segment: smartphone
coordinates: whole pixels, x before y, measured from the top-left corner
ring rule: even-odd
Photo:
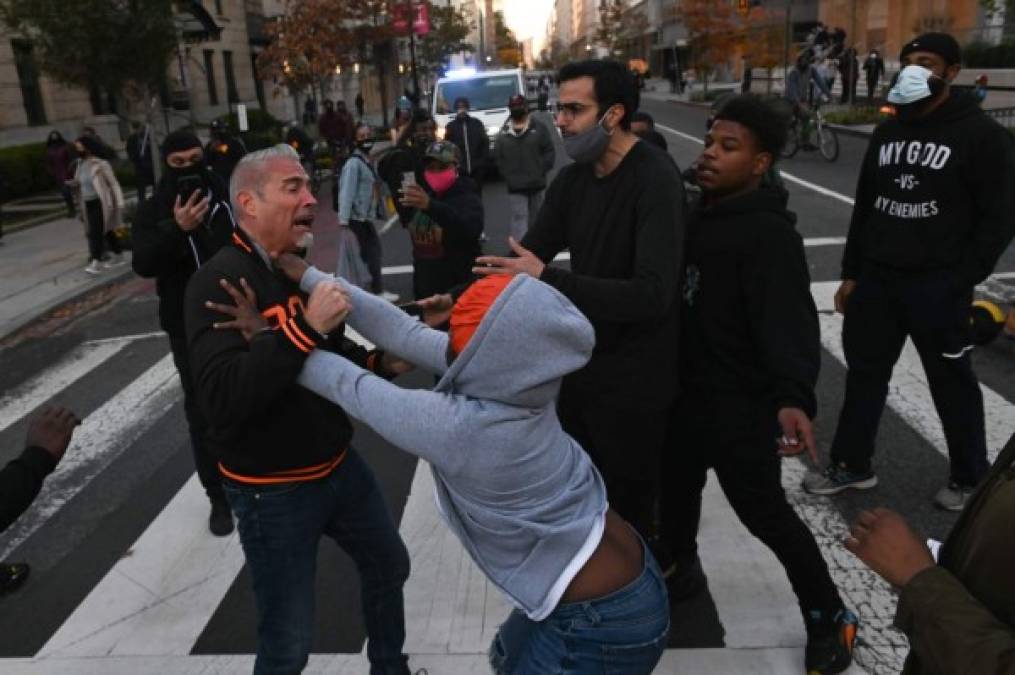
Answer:
[[[407,313],[408,315],[416,317],[422,317],[424,313],[424,309],[416,302],[410,302],[398,305],[398,308]]]
[[[203,182],[200,176],[184,176],[177,181],[177,185],[178,195],[182,204],[187,202],[195,192],[203,188]]]
[[[416,177],[414,172],[403,172],[401,184],[403,191],[407,185],[416,185]]]

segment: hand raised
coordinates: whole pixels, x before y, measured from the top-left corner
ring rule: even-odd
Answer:
[[[317,285],[310,296],[304,316],[307,322],[314,330],[323,335],[328,334],[343,322],[352,307],[345,291],[339,283],[324,282]]]

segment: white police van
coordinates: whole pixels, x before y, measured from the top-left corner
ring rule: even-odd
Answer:
[[[508,101],[513,96],[526,93],[522,71],[518,69],[477,71],[469,67],[449,72],[437,82],[432,98],[432,115],[438,126],[437,135],[443,139],[446,126],[455,116],[454,103],[457,98],[464,97],[470,101],[470,115],[481,121],[486,128],[492,150],[495,139],[509,118]]]

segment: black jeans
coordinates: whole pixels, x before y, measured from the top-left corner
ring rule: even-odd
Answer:
[[[696,538],[700,521],[702,494],[709,469],[713,469],[729,504],[747,529],[773,552],[783,566],[804,613],[814,610],[833,611],[842,607],[841,599],[813,536],[786,499],[781,480],[781,460],[778,456],[773,427],[759,427],[755,433],[739,437],[723,434],[720,440],[699,422],[709,416],[680,403],[672,418],[663,463],[666,489],[661,492],[660,517],[663,543],[678,563],[688,564],[697,554]]]
[[[405,636],[403,587],[410,573],[410,559],[372,471],[351,447],[344,460],[328,477],[307,482],[270,485],[243,485],[227,479],[224,489],[237,519],[240,539],[253,583],[258,615],[258,644],[254,675],[288,675],[303,671],[312,647],[316,593],[315,584],[319,542],[324,535],[335,541],[355,562],[360,578],[362,611],[368,639],[367,650],[371,675],[409,675],[406,656],[402,652]],[[348,612],[352,608],[332,597],[324,604],[333,612]]]
[[[889,279],[873,274],[862,274],[846,308],[843,330],[843,345],[848,368],[844,401],[831,450],[832,461],[845,463],[852,471],[870,471],[876,433],[887,395],[892,370],[908,337],[912,339],[925,370],[933,400],[942,424],[950,458],[951,480],[963,486],[974,486],[986,474],[988,467],[982,394],[970,359],[969,311],[973,291],[947,274],[901,279]]]
[[[622,409],[594,401],[565,389],[558,398],[558,415],[564,430],[576,440],[588,454],[603,477],[611,507],[634,527],[643,538],[648,539],[655,535],[655,518],[659,487],[659,473],[668,415],[666,410],[644,410]]]
[[[100,200],[93,199],[85,202],[85,213],[87,221],[87,233],[90,257],[94,260],[102,260],[106,247],[115,254],[121,253],[121,247],[114,233],[105,231],[104,219]]]
[[[349,225],[359,244],[361,257],[367,267],[372,278],[370,291],[376,294],[383,290],[382,267],[382,251],[380,239],[374,226],[371,222],[350,220]]]
[[[195,466],[201,483],[210,500],[224,500],[221,474],[207,444],[208,424],[198,402],[191,371],[185,336],[169,334],[169,339],[174,362],[179,374],[184,395],[184,410],[188,424]]]

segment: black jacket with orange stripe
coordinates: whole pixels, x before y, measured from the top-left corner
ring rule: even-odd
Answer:
[[[290,482],[324,476],[340,462],[353,434],[352,426],[344,410],[296,384],[296,380],[307,356],[316,347],[336,352],[366,368],[380,359],[343,336],[341,327],[325,339],[308,325],[301,314],[307,298],[297,285],[271,269],[241,230],[236,231],[232,245],[223,248],[193,275],[187,287],[184,309],[188,343],[198,399],[210,423],[210,442],[225,476],[244,482]],[[215,329],[214,324],[229,318],[205,307],[206,301],[234,304],[219,283],[224,277],[239,289],[239,280],[244,277],[257,296],[257,306],[273,328],[256,335],[249,344],[238,331]]]

